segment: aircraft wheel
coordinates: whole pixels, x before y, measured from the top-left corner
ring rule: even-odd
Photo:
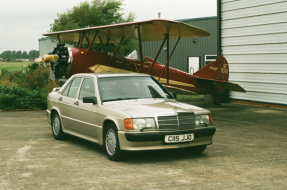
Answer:
[[[219,97],[215,95],[213,97],[213,100],[214,98],[213,103],[216,107],[217,106],[222,105],[218,102],[220,102],[219,99]]]

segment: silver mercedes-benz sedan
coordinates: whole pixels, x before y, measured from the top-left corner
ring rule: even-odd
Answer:
[[[130,73],[123,74],[78,74],[74,75],[60,88],[55,88],[48,96],[48,108],[46,111],[48,120],[52,127],[52,132],[55,139],[63,139],[65,133],[73,135],[96,143],[104,147],[108,158],[112,160],[118,160],[122,158],[125,151],[168,149],[189,147],[190,151],[199,152],[203,152],[208,144],[212,144],[212,138],[216,129],[212,125],[212,115],[208,110],[184,103],[178,102],[174,99],[175,94],[171,93],[166,89],[155,79],[151,76],[146,74]]]

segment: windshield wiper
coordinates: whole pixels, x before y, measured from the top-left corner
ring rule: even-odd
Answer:
[[[113,99],[103,100],[103,102],[112,101],[122,100],[135,99],[140,99],[137,97],[130,97],[126,98],[119,98]]]

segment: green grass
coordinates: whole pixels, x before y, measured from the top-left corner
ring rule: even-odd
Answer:
[[[204,97],[204,95],[185,95],[177,94],[177,101],[184,102],[198,102],[203,101]]]
[[[9,71],[21,71],[25,68],[24,65],[26,66],[26,67],[32,63],[34,62],[6,62],[2,61],[4,62],[0,62],[0,70],[5,69],[7,69]]]

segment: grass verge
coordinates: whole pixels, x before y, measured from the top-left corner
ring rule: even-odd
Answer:
[[[204,100],[204,95],[185,95],[177,94],[177,101],[184,102],[199,102]]]
[[[0,70],[5,69],[7,69],[9,71],[23,71],[26,66],[27,68],[27,66],[32,64],[34,62],[0,62]]]

